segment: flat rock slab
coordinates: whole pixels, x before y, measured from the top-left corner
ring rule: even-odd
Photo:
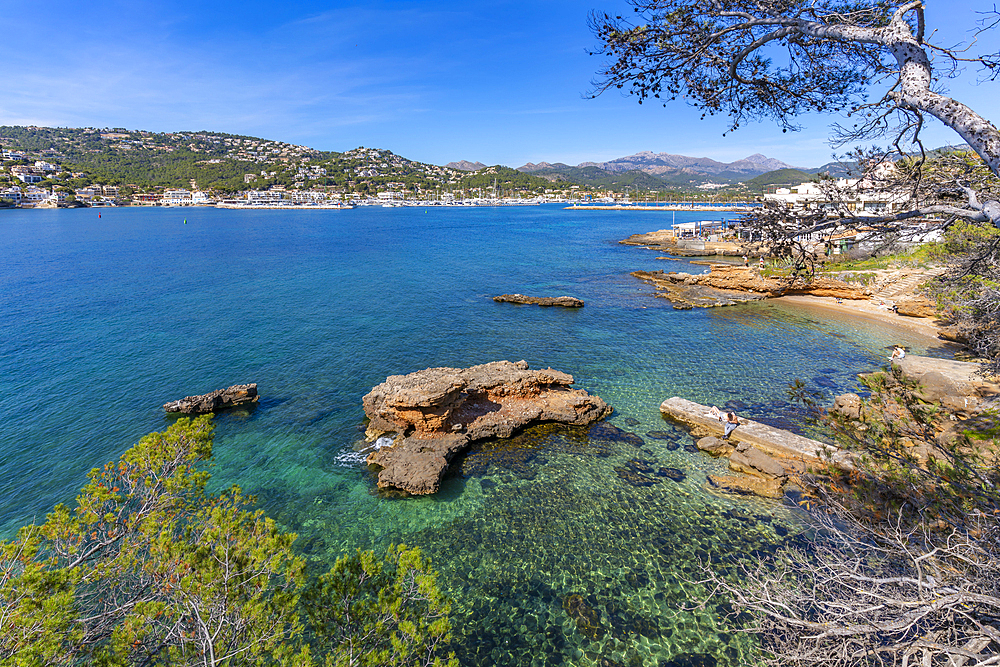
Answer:
[[[256,383],[240,385],[234,385],[224,389],[220,389],[203,395],[186,397],[182,399],[164,404],[165,411],[169,413],[200,414],[205,414],[257,402],[259,398]]]
[[[553,422],[574,425],[587,425],[607,415],[612,410],[603,400],[582,390],[572,389],[573,376],[553,369],[529,370],[527,362],[498,361],[465,369],[433,368],[405,375],[390,376],[362,399],[369,425],[366,434],[369,440],[394,433],[393,444],[371,453],[366,459],[369,464],[379,466],[378,483],[379,488],[396,488],[415,494],[435,494],[452,459],[472,442],[488,438],[507,438],[523,427],[536,423]]]
[[[809,463],[822,463],[831,462],[838,467],[849,470],[853,468],[848,454],[842,450],[827,444],[741,417],[739,426],[731,433],[729,440],[736,444],[744,442],[755,447],[770,456]],[[663,416],[686,425],[695,427],[699,434],[706,435],[720,436],[724,433],[724,422],[710,415],[708,407],[679,397],[672,397],[661,403],[660,410]]]
[[[894,366],[898,366],[905,376],[913,380],[920,381],[928,373],[939,373],[953,383],[959,395],[966,396],[975,395],[988,396],[1000,391],[997,378],[985,378],[979,374],[980,364],[972,362],[965,362],[947,359],[933,358],[908,354],[903,358],[892,362]]]
[[[550,297],[533,297],[520,294],[506,294],[493,297],[493,300],[497,302],[545,306],[554,306],[570,308],[579,308],[584,306],[584,302],[577,298],[568,296]]]

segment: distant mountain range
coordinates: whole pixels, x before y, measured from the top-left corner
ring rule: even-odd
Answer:
[[[767,157],[758,153],[731,163],[725,163],[707,158],[697,158],[666,153],[655,154],[649,151],[644,151],[633,155],[601,163],[583,163],[577,166],[596,166],[607,171],[618,172],[636,170],[655,175],[672,174],[679,170],[704,175],[715,175],[735,173],[744,176],[753,176],[778,169],[793,168],[780,160]],[[521,170],[531,171],[526,164]]]
[[[698,158],[672,154],[645,151],[632,155],[604,162],[586,162],[573,166],[562,163],[529,163],[517,168],[518,171],[540,175],[546,177],[556,174],[578,174],[589,171],[591,176],[595,176],[594,168],[609,174],[618,174],[636,171],[654,176],[668,183],[679,183],[688,181],[693,177],[716,176],[725,181],[737,181],[780,169],[790,169],[795,168],[775,158],[770,158],[758,153],[730,163],[721,162],[707,158]],[[487,167],[482,162],[460,161],[447,163],[446,167],[464,171],[476,171]]]
[[[461,161],[448,163],[445,167],[462,171],[477,171],[485,168],[488,166],[480,162],[470,162],[462,159]]]
[[[541,177],[552,182],[573,182],[592,186],[611,187],[632,187],[642,189],[657,189],[696,186],[711,182],[723,184],[736,183],[776,170],[795,169],[782,161],[757,154],[729,163],[721,162],[707,158],[698,158],[672,154],[644,151],[636,154],[604,162],[586,162],[573,166],[562,163],[529,163],[519,167],[518,171]],[[466,170],[481,168],[481,163],[462,161],[449,163],[448,167]]]

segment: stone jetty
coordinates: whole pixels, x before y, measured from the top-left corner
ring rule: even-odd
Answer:
[[[452,459],[474,441],[490,438],[506,438],[527,425],[544,422],[587,425],[607,415],[612,410],[603,400],[582,390],[569,388],[575,382],[571,375],[551,369],[530,370],[526,362],[497,361],[464,369],[433,368],[404,375],[390,376],[362,399],[369,422],[366,437],[372,441],[388,436],[393,444],[379,447],[367,456],[367,464],[378,467],[378,487],[385,489],[400,489],[414,495],[435,493]]]
[[[165,411],[169,413],[204,414],[243,405],[256,403],[259,399],[256,382],[251,384],[235,385],[198,396],[189,396],[182,399],[164,404]]]
[[[725,492],[754,494],[769,497],[780,497],[791,472],[799,472],[829,464],[848,471],[853,467],[849,454],[833,446],[751,420],[739,418],[740,425],[732,432],[728,440],[720,439],[724,432],[724,422],[711,415],[709,407],[678,397],[671,397],[660,405],[661,414],[666,418],[686,426],[695,437],[699,448],[715,456],[729,456],[731,470],[748,476],[722,476],[710,475],[708,479],[710,485]]]

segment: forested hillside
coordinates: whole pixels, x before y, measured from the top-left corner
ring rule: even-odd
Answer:
[[[386,150],[360,147],[343,153],[326,152],[274,140],[212,132],[155,133],[122,129],[85,129],[0,126],[0,147],[15,154],[4,161],[4,168],[43,161],[54,167],[39,186],[79,188],[94,183],[144,191],[172,188],[187,188],[227,193],[278,186],[289,188],[321,188],[367,195],[388,189],[422,194],[493,189],[524,192],[544,191],[549,182],[502,166],[471,173],[409,160]]]

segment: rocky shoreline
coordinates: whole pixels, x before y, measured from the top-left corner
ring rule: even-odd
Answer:
[[[656,297],[669,300],[675,309],[689,309],[695,307],[715,307],[788,295],[804,294],[842,299],[857,300],[869,298],[862,289],[840,280],[820,277],[810,281],[794,276],[765,277],[755,268],[717,264],[711,266],[708,274],[692,274],[680,272],[648,271],[634,271],[631,275],[653,285],[657,291]]]
[[[841,273],[847,280],[821,275],[806,280],[795,276],[769,276],[755,267],[711,260],[711,256],[743,256],[743,250],[734,244],[703,242],[678,243],[669,230],[634,235],[619,243],[644,247],[673,255],[665,258],[702,256],[710,272],[700,274],[657,271],[635,271],[631,275],[655,286],[657,297],[668,299],[675,309],[722,306],[771,298],[800,310],[814,309],[839,313],[906,330],[953,345],[956,352],[961,349],[960,336],[937,313],[932,302],[918,293],[919,286],[939,273],[941,269],[894,268],[865,272],[860,276],[849,271]],[[707,485],[710,489],[729,494],[747,494],[778,498],[784,494],[785,485],[795,480],[812,457],[770,446],[794,434],[782,432],[747,441],[745,426],[737,429],[733,442],[720,440],[721,426],[698,419],[700,406],[674,397],[661,405],[664,417],[684,424],[695,439],[698,448],[714,456],[728,456],[733,476],[708,475]],[[979,364],[910,355],[892,365],[907,379],[918,384],[921,399],[949,415],[950,424],[936,437],[947,439],[962,431],[964,421],[975,418],[985,406],[996,406],[1000,400],[1000,380],[977,377]],[[828,410],[832,414],[862,424],[866,418],[860,397],[852,394],[840,396]],[[768,427],[741,419],[741,423],[768,432]]]

